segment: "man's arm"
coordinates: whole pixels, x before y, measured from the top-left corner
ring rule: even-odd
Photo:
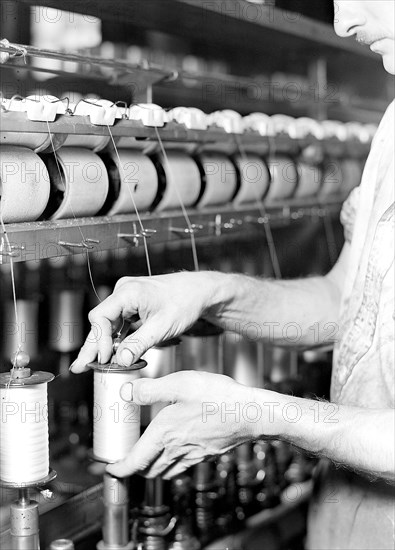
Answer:
[[[274,345],[297,347],[309,347],[333,343],[337,336],[341,295],[348,264],[349,245],[346,244],[335,266],[328,275],[296,280],[270,280],[233,274],[225,276],[218,297],[218,303],[205,315],[208,320],[228,330],[240,333],[251,338],[261,339]]]
[[[123,325],[123,319],[139,320],[140,327],[118,347],[117,360],[119,364],[129,365],[136,361],[151,347],[162,341],[182,334],[201,316],[228,329],[276,344],[305,347],[331,343],[336,336],[342,285],[348,262],[348,245],[346,244],[336,265],[327,276],[300,280],[276,281],[215,272],[186,272],[150,277],[127,277],[120,279],[115,287],[113,294],[91,311],[89,318],[93,328],[72,367],[73,372],[78,373],[86,370],[86,365],[98,358],[100,363],[106,363],[111,359],[113,334]]]
[[[269,391],[274,394],[272,398],[278,405],[274,406],[272,416],[277,437],[287,441],[313,454],[326,457],[337,464],[354,470],[373,478],[382,478],[390,482],[395,482],[395,444],[394,440],[395,426],[395,411],[391,409],[372,409],[357,407],[352,407],[325,402],[291,397]],[[261,390],[256,390],[256,397],[257,401],[268,398],[268,392]],[[267,429],[263,423],[259,428],[263,435]]]
[[[202,460],[225,452],[246,441],[266,437],[285,440],[313,454],[326,457],[338,464],[372,477],[381,478],[391,482],[395,481],[395,460],[394,451],[395,411],[388,409],[377,410],[343,406],[287,396],[272,391],[255,389],[238,384],[228,377],[202,372],[185,371],[156,379],[141,379],[123,386],[121,392],[123,399],[141,405],[149,405],[156,402],[170,402],[151,423],[126,459],[107,468],[111,474],[121,477],[140,472],[149,477],[160,475],[170,478]]]

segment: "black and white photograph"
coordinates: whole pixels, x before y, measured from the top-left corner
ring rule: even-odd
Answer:
[[[4,550],[395,550],[395,0],[0,0],[0,548]]]

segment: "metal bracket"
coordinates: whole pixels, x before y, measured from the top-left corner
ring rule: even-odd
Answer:
[[[99,240],[87,238],[88,239],[84,239],[79,243],[73,243],[65,241],[58,241],[58,245],[68,248],[72,248],[91,249],[95,249],[94,244],[99,244],[100,242]]]
[[[204,226],[199,224],[191,224],[190,227],[183,228],[171,227],[170,226],[170,231],[175,233],[182,234],[195,234],[204,229]]]
[[[16,245],[12,245],[8,247],[8,244],[7,247],[12,250],[3,250],[3,247],[5,247],[5,243],[3,238],[2,240],[0,250],[0,256],[13,257],[17,257],[19,253],[15,251],[21,251],[25,250],[25,247],[21,245],[22,246]]]
[[[142,229],[138,232],[135,222],[133,225],[133,233],[118,233],[117,236],[118,238],[128,240],[132,240],[135,247],[139,247],[139,239],[143,238],[144,239],[150,238],[157,233],[157,229]]]

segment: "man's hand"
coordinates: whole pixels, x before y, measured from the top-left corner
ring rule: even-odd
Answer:
[[[153,420],[125,460],[108,466],[106,471],[118,477],[123,477],[139,472],[148,477],[162,476],[168,480],[203,460],[223,453],[242,443],[258,436],[261,424],[249,421],[240,411],[245,410],[249,403],[254,401],[254,389],[238,384],[227,376],[191,371],[183,371],[156,379],[139,379],[122,387],[120,396],[126,401],[132,401],[139,405],[150,405],[157,402],[170,402]]]
[[[120,365],[129,366],[136,361],[151,347],[160,342],[179,335],[187,329],[212,306],[218,302],[223,275],[215,272],[205,272],[193,273],[184,272],[151,277],[124,277],[117,282],[113,294],[90,312],[89,319],[92,327],[87,339],[71,369],[75,373],[86,371],[86,365],[97,358],[100,363],[105,364],[111,359],[112,353],[113,334],[122,327],[124,320],[136,321],[139,328],[122,342],[117,351],[116,359]]]

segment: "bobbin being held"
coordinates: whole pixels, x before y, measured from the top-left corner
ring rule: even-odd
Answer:
[[[120,366],[115,361],[115,355],[113,355],[111,362],[107,364],[102,364],[95,362],[88,365],[94,372],[94,414],[95,420],[93,434],[93,458],[99,462],[112,463],[122,459],[129,453],[139,438],[140,434],[140,408],[136,406],[132,407],[120,406],[120,389],[123,384],[135,381],[140,375],[138,371],[145,367],[147,363],[141,360],[130,366]],[[121,341],[119,337],[114,340],[113,348],[114,354]]]

